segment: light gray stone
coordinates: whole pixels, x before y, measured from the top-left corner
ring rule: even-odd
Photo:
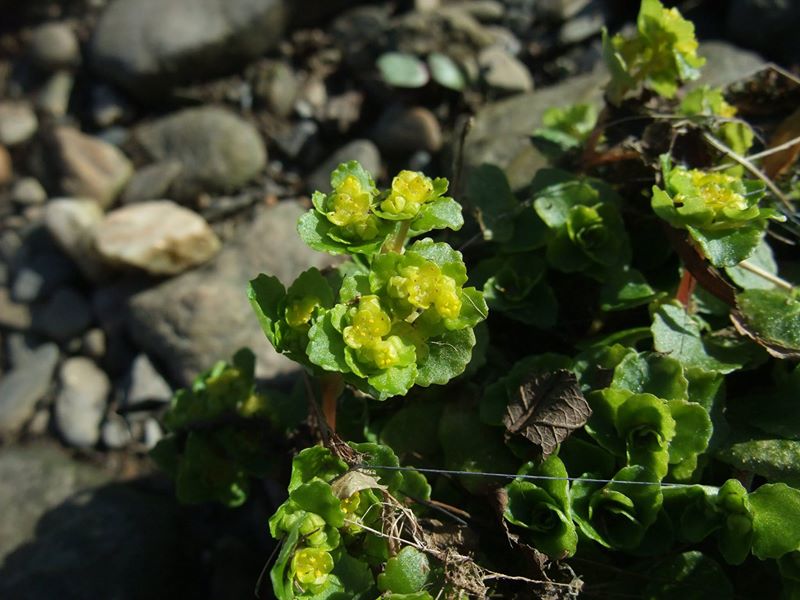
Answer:
[[[94,246],[94,239],[95,231],[102,220],[104,215],[100,206],[96,201],[89,199],[62,198],[50,200],[45,207],[44,221],[50,234],[62,250],[70,257],[85,276],[92,280],[101,280],[107,273]]]
[[[18,204],[28,206],[34,206],[43,204],[47,199],[47,193],[44,188],[38,180],[32,177],[24,177],[17,180],[11,191],[11,199]]]
[[[32,138],[36,132],[38,127],[38,120],[30,105],[26,102],[18,101],[6,101],[0,103],[0,144],[11,147],[25,142]]]
[[[478,57],[478,62],[481,69],[484,81],[492,89],[503,92],[525,92],[533,89],[533,79],[527,67],[504,49],[498,46],[491,46],[481,51]]]
[[[0,326],[11,329],[18,330],[24,330],[30,327],[31,321],[31,312],[29,307],[25,304],[15,302],[12,298],[9,289],[5,287],[0,287]]]
[[[84,134],[73,128],[67,127],[57,127],[53,134],[53,147],[60,173],[60,183],[62,192],[67,196],[94,199],[103,207],[108,207],[114,200],[126,184],[133,172],[132,164],[119,149],[103,141]]]
[[[338,149],[321,163],[306,180],[308,192],[321,191],[326,193],[331,191],[330,178],[331,172],[341,163],[353,160],[358,162],[376,179],[381,173],[381,159],[379,150],[372,141],[361,139],[351,141]]]
[[[112,413],[102,425],[101,434],[101,438],[104,446],[111,449],[121,449],[126,447],[132,442],[133,438],[130,428],[126,420],[122,416]]]
[[[159,200],[128,205],[110,212],[96,229],[95,245],[100,255],[109,265],[140,269],[155,275],[172,275],[208,261],[220,249],[220,241],[203,218],[197,214],[168,200]]]
[[[273,377],[295,371],[296,365],[273,350],[261,331],[246,296],[247,282],[261,272],[275,275],[286,284],[291,283],[298,274],[310,266],[322,266],[331,262],[333,258],[311,250],[302,243],[296,232],[296,221],[305,210],[296,202],[286,201],[257,213],[250,224],[240,230],[234,240],[209,264],[134,295],[131,301],[131,317],[127,323],[131,336],[148,355],[158,359],[169,371],[167,375],[179,385],[188,385],[198,373],[208,368],[218,360],[231,356],[241,347],[251,347],[257,355],[257,371],[260,377]]]
[[[143,428],[143,435],[142,442],[146,449],[151,450],[162,439],[164,434],[160,424],[155,418],[151,417],[145,420]]]
[[[48,70],[52,70],[77,66],[80,62],[81,57],[79,44],[76,36],[70,26],[65,23],[52,22],[41,25],[35,28],[31,33],[28,50],[32,60],[41,68]]]
[[[172,190],[178,200],[190,199],[202,192],[225,191],[236,189],[254,178],[265,167],[267,155],[265,147],[258,131],[250,124],[229,111],[213,107],[203,107],[183,110],[141,127],[135,133],[135,137],[155,161],[179,161],[184,169],[173,183]]]
[[[701,43],[698,53],[706,59],[706,63],[701,71],[701,76],[697,81],[689,83],[688,88],[692,89],[700,85],[719,86],[725,86],[750,75],[764,65],[764,59],[756,53],[725,42],[714,41]]]
[[[37,402],[43,399],[49,388],[51,381],[59,356],[59,349],[55,344],[49,343],[36,349],[26,360],[4,375],[0,380],[0,435],[12,433],[18,430],[33,414]]]
[[[123,204],[154,200],[169,197],[169,189],[184,169],[180,161],[170,160],[151,164],[137,170],[131,178],[122,195],[121,200]]]
[[[55,422],[58,430],[65,442],[72,446],[80,448],[90,448],[98,442],[100,435],[100,426],[105,412],[106,402],[111,386],[107,375],[90,359],[83,357],[76,357],[65,360],[60,371],[60,379],[61,387],[55,402]]]
[[[124,399],[124,405],[127,409],[145,403],[154,401],[168,403],[172,396],[172,391],[169,385],[155,368],[146,354],[139,354],[134,361],[128,376]]]
[[[287,13],[287,3],[281,0],[172,0],[113,0],[104,11],[95,30],[91,45],[92,64],[99,74],[134,95],[146,100],[158,99],[174,86],[218,75],[241,66],[277,44],[283,32]]]
[[[74,75],[70,72],[63,69],[52,74],[46,81],[40,89],[36,97],[35,102],[37,109],[53,117],[58,118],[65,116],[68,110],[70,99],[74,85]]]
[[[99,361],[105,357],[107,349],[107,342],[105,332],[99,328],[93,328],[86,332],[83,337],[81,347],[83,353],[95,360]]]

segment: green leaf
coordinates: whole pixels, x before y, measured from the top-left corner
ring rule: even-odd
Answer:
[[[433,384],[444,385],[453,378],[463,373],[471,358],[472,349],[476,342],[475,334],[470,328],[453,331],[449,331],[438,337],[428,340],[429,353],[419,365],[415,384],[427,387]]]
[[[347,373],[351,370],[345,358],[345,344],[340,333],[334,325],[334,320],[347,310],[346,305],[337,305],[334,309],[322,313],[313,323],[308,333],[309,341],[307,349],[308,358],[314,364],[327,371],[335,371]]]
[[[536,483],[526,480],[516,480],[505,487],[508,499],[504,512],[504,518],[511,523],[525,529],[524,537],[537,549],[555,559],[565,558],[574,554],[578,542],[577,532],[572,521],[567,472],[561,460],[557,456],[552,456],[536,467],[529,463],[521,469],[520,474],[548,477]]]
[[[718,459],[742,471],[751,472],[764,477],[771,481],[783,482],[795,486],[800,486],[800,441],[777,439],[759,439],[745,433],[743,441],[733,441],[715,453]]]
[[[378,392],[375,399],[382,401],[395,396],[404,396],[413,386],[418,378],[418,371],[416,363],[404,366],[391,367],[367,378],[368,383]]]
[[[477,218],[485,239],[500,242],[505,242],[510,240],[514,232],[514,219],[520,208],[519,202],[513,194],[505,174],[498,166],[487,164],[483,164],[471,171],[468,178],[466,196],[477,212]]]
[[[378,575],[377,580],[378,588],[383,592],[389,591],[400,594],[409,594],[421,591],[427,582],[430,571],[430,567],[427,555],[411,546],[405,546],[398,554],[387,561],[384,572]]]
[[[341,584],[347,597],[356,600],[370,600],[374,595],[375,580],[368,564],[363,561],[351,556],[347,552],[343,551],[335,557],[335,563],[332,575],[336,576]],[[342,595],[332,595],[332,600],[339,598],[343,599]]]
[[[761,560],[778,558],[792,551],[800,550],[800,490],[788,486],[782,483],[763,485],[749,495],[753,518],[753,532],[752,553]]]
[[[656,312],[651,330],[653,335],[654,349],[679,361],[686,367],[723,373],[729,373],[741,367],[744,363],[732,357],[725,356],[717,349],[710,348],[700,334],[700,328],[696,320],[680,306],[669,304],[663,304]]]
[[[736,295],[737,305],[743,316],[747,334],[760,343],[766,344],[769,352],[771,345],[780,347],[779,353],[800,353],[800,303],[795,293],[788,293],[782,290],[748,289]]]
[[[464,223],[462,213],[461,205],[450,197],[442,197],[431,202],[427,202],[422,205],[417,216],[412,222],[409,231],[410,236],[417,236],[436,229],[450,229],[456,231],[460,230]]]
[[[669,447],[669,462],[673,465],[684,466],[681,470],[673,469],[672,474],[677,480],[686,480],[691,476],[697,461],[697,456],[706,451],[713,430],[711,420],[708,413],[698,404],[674,398],[667,403],[675,423],[675,436],[671,441]]]
[[[572,487],[573,509],[575,520],[584,535],[606,547],[624,550],[630,550],[639,545],[649,527],[655,522],[661,508],[662,498],[661,487],[655,474],[640,466],[628,466],[620,470],[610,483],[604,485],[580,480],[575,482]]]
[[[310,481],[316,477],[328,482],[347,471],[347,465],[341,460],[333,456],[329,450],[321,446],[312,446],[301,451],[292,461],[292,471],[288,489],[290,493],[301,485]]]
[[[176,483],[176,494],[179,501],[187,503],[197,503],[215,500],[232,507],[242,505],[246,499],[249,487],[248,477],[243,468],[223,455],[218,447],[201,434],[193,432],[188,435],[183,455],[178,468]]]
[[[380,435],[381,442],[391,447],[401,459],[417,454],[424,456],[432,456],[438,451],[439,445],[436,434],[442,410],[441,402],[436,402],[429,398],[411,399],[391,415],[381,430]]]
[[[615,427],[620,438],[625,440],[628,464],[642,465],[649,468],[660,478],[666,475],[669,455],[668,448],[675,435],[676,425],[669,408],[664,401],[650,394],[633,394],[618,406],[615,417]]]
[[[318,478],[314,478],[309,481],[298,486],[290,492],[289,498],[301,509],[321,516],[328,525],[338,528],[344,525],[345,514],[341,507],[341,502],[333,493],[329,484]]]
[[[723,230],[703,230],[687,225],[687,229],[691,236],[700,246],[704,254],[715,267],[733,267],[751,256],[760,243],[767,224],[764,220],[751,225],[743,226],[735,229]]]
[[[295,596],[293,588],[293,576],[286,573],[289,569],[289,564],[297,546],[299,538],[299,521],[288,533],[281,543],[280,551],[274,565],[270,571],[270,577],[274,594],[278,600],[294,600]]]
[[[275,349],[280,352],[282,348],[280,326],[283,319],[284,300],[286,295],[285,286],[275,277],[262,274],[249,282],[248,295],[251,305],[256,314],[262,329]]]
[[[298,221],[297,230],[300,237],[309,247],[315,250],[332,254],[372,254],[378,252],[392,230],[388,223],[381,222],[377,236],[371,240],[354,243],[346,243],[336,236],[337,227],[331,223],[322,215],[313,209],[303,214]]]
[[[738,265],[725,268],[725,272],[735,284],[745,289],[773,289],[776,285],[768,280]],[[772,250],[764,237],[751,255],[747,260],[748,263],[753,265],[772,275],[777,275],[778,269],[773,254]]]
[[[748,494],[744,487],[738,480],[730,479],[720,487],[714,503],[716,511],[721,514],[724,520],[718,537],[718,544],[722,555],[729,564],[741,564],[750,553],[753,535],[753,523],[752,509]]]
[[[676,359],[656,353],[632,353],[626,355],[615,368],[611,388],[625,389],[635,393],[648,393],[667,400],[682,400],[688,398],[688,381],[684,375],[683,367]]]
[[[433,52],[427,56],[427,63],[432,77],[439,85],[457,91],[463,91],[467,84],[465,76],[453,59],[443,53]]]
[[[734,598],[734,589],[721,567],[715,561],[698,551],[689,551],[678,555],[662,563],[647,573],[648,583],[644,590],[644,597],[653,600],[728,600]]]
[[[647,282],[642,274],[638,271],[628,267],[613,269],[600,288],[600,301],[601,309],[605,311],[611,311],[626,310],[650,302],[655,296],[655,291]]]
[[[417,88],[422,87],[428,83],[429,77],[428,71],[422,61],[414,55],[400,52],[388,52],[381,55],[377,61],[377,65],[382,77],[387,84],[397,87],[408,88]]]
[[[463,285],[467,280],[466,266],[464,264],[462,254],[446,243],[440,242],[435,242],[429,238],[425,238],[417,241],[408,248],[406,253],[413,253],[433,262],[441,268],[443,274],[453,278],[457,285]]]
[[[555,159],[565,152],[582,144],[594,128],[597,118],[597,110],[593,104],[576,104],[563,107],[551,107],[544,112],[542,118],[542,127],[535,131],[533,137],[534,145],[550,158]]]
[[[350,160],[339,164],[331,174],[330,184],[333,189],[339,188],[345,181],[349,177],[354,177],[363,189],[372,191],[371,193],[376,194],[375,185],[372,175],[367,171],[363,167],[358,161]],[[318,207],[319,212],[325,212]]]

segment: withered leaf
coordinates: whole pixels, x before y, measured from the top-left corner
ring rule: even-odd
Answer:
[[[767,176],[773,179],[778,177],[789,169],[796,161],[800,153],[800,144],[796,143],[765,157],[762,164],[762,169]],[[800,109],[797,109],[782,122],[772,136],[768,149],[772,149],[797,139],[800,134]]]
[[[506,439],[521,435],[540,448],[542,458],[546,458],[555,451],[556,447],[570,435],[572,431],[583,426],[591,414],[591,409],[581,392],[574,374],[568,370],[562,369],[549,373],[541,373],[533,374],[520,385],[518,394],[511,398],[503,420],[506,427]]]
[[[387,487],[378,483],[375,477],[360,471],[355,470],[348,471],[331,483],[331,489],[333,493],[337,498],[344,499],[348,498],[357,492],[367,489],[379,489],[385,491]]]

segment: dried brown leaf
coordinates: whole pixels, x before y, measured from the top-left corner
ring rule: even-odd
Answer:
[[[570,371],[561,369],[551,373],[535,374],[531,376],[520,386],[518,395],[509,402],[503,421],[507,429],[506,439],[520,435],[524,437],[540,448],[543,459],[554,452],[559,443],[563,442],[574,430],[583,426],[591,414],[591,409],[581,392],[574,374]]]
[[[792,166],[800,155],[800,143],[796,143],[784,149],[770,154],[763,159],[762,168],[765,174],[770,178],[775,179]],[[781,123],[772,135],[768,149],[774,148],[800,138],[800,109],[797,109]]]
[[[336,498],[345,499],[360,491],[367,489],[379,489],[385,492],[388,488],[386,486],[379,484],[377,480],[372,476],[360,471],[355,470],[353,471],[348,471],[331,483],[331,489]]]

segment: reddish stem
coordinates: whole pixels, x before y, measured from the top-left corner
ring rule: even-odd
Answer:
[[[697,284],[697,280],[687,268],[683,273],[676,295],[677,300],[681,302],[687,311],[689,311],[691,299]]]

